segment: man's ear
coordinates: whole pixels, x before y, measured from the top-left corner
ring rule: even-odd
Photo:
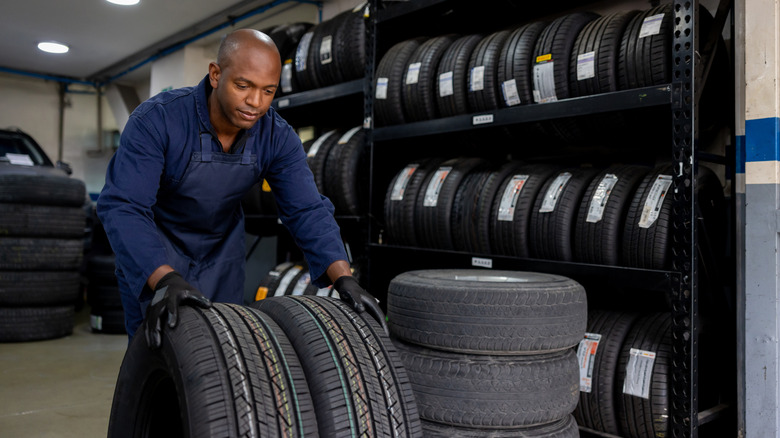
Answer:
[[[209,78],[210,84],[213,89],[216,89],[218,85],[219,79],[221,75],[221,69],[219,65],[215,62],[211,62],[209,65]]]

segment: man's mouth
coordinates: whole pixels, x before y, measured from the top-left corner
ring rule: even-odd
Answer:
[[[259,113],[243,111],[242,110],[238,110],[239,113],[244,120],[251,121],[257,120],[259,117]]]

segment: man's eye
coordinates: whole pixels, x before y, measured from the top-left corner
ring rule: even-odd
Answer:
[[[245,89],[248,88],[246,85],[238,84],[236,84],[237,88],[241,89]]]

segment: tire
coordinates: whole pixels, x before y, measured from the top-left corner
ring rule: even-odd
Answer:
[[[121,366],[115,390],[108,431],[108,437],[187,436],[290,436],[294,437],[317,436],[316,419],[305,378],[296,355],[284,334],[270,318],[250,308],[215,302],[209,310],[185,306],[180,307],[178,325],[172,329],[163,327],[161,349],[149,349],[144,335],[134,336]],[[140,327],[139,335],[145,329],[145,324]]]
[[[455,250],[488,255],[490,251],[488,238],[481,239],[479,225],[481,208],[485,198],[484,187],[492,173],[494,166],[489,163],[484,163],[473,170],[466,176],[457,189],[454,200],[451,221],[453,246]]]
[[[313,25],[312,23],[299,22],[279,25],[269,32],[268,35],[274,42],[280,54],[286,54],[294,51],[298,45],[302,37]]]
[[[305,296],[269,299],[257,302],[252,305],[266,313],[277,322],[287,335],[300,359],[312,394],[320,435],[327,437],[358,436],[391,437],[407,437],[420,436],[420,425],[411,387],[395,348],[378,324],[364,314],[356,314],[338,299]]]
[[[502,98],[497,77],[500,54],[505,42],[511,33],[505,30],[493,33],[482,39],[475,48],[470,57],[468,71],[468,103],[470,112],[487,111],[499,108]],[[482,81],[478,79],[480,75],[476,73],[481,70]]]
[[[436,81],[436,91],[437,107],[441,117],[448,117],[468,113],[468,74],[469,60],[476,46],[484,38],[480,33],[459,38],[451,44],[442,57],[437,70]],[[443,84],[449,84],[443,88]]]
[[[671,83],[672,43],[672,37],[675,19],[672,4],[663,4],[635,15],[629,23],[623,34],[620,48],[618,68],[618,78],[620,90],[624,90],[662,84]],[[663,15],[658,33],[640,38],[639,37],[646,19],[659,16]]]
[[[115,258],[115,254],[110,254],[108,255],[91,255],[87,258],[86,265],[86,274],[90,285],[97,285],[116,286],[117,284]]]
[[[334,61],[338,66],[341,73],[341,82],[365,77],[366,53],[366,33],[365,20],[362,10],[356,12],[350,11],[345,13],[339,25],[337,25],[334,37],[335,51],[335,57]]]
[[[502,429],[542,424],[560,420],[569,416],[577,405],[578,373],[576,356],[572,349],[538,355],[508,356],[485,356],[460,354],[424,348],[401,342],[395,342],[412,384],[421,419],[428,421],[460,427]]]
[[[0,203],[19,203],[41,205],[49,205],[79,207],[84,205],[86,197],[86,190],[84,182],[79,180],[70,178],[61,171],[53,168],[12,166],[0,168]]]
[[[536,198],[531,216],[529,232],[529,245],[531,257],[550,260],[567,261],[573,261],[573,233],[576,223],[576,215],[583,195],[587,187],[598,171],[591,168],[568,168],[551,177],[547,180]]]
[[[559,166],[545,165],[526,165],[521,167],[501,181],[495,198],[490,216],[491,230],[491,249],[494,254],[526,258],[530,257],[529,241],[530,223],[534,203],[539,192],[549,177],[555,172],[559,170]]]
[[[408,122],[428,120],[439,117],[436,107],[436,84],[439,79],[436,75],[438,64],[447,49],[458,36],[452,34],[429,39],[419,46],[406,62],[402,92],[402,99],[405,118]],[[411,74],[414,70],[417,74]]]
[[[499,355],[538,354],[572,348],[579,343],[586,329],[587,315],[587,298],[583,286],[568,278],[550,274],[506,271],[462,270],[427,270],[406,272],[395,277],[389,284],[387,309],[389,329],[400,339],[430,348],[465,353]]]
[[[47,306],[63,304],[73,304],[79,299],[80,291],[80,273],[75,271],[0,271],[0,306]]]
[[[585,191],[578,210],[573,240],[574,248],[574,260],[578,262],[606,265],[618,265],[621,246],[621,239],[625,225],[625,218],[636,188],[650,169],[645,167],[628,165],[616,165],[603,171],[593,179]]]
[[[313,174],[315,182],[320,193],[327,196],[325,184],[325,177],[327,166],[327,161],[330,151],[334,146],[340,137],[338,130],[331,130],[321,135],[313,144],[307,153],[307,162]]]
[[[299,87],[299,91],[303,91],[318,88],[319,84],[316,82],[316,78],[313,72],[313,67],[308,60],[308,54],[311,47],[312,39],[315,31],[319,25],[316,25],[311,28],[302,36],[296,49],[294,61],[294,70],[293,75]]]
[[[113,308],[111,309],[105,308],[93,307],[90,312],[90,325],[92,333],[111,334],[126,334],[124,314],[123,310],[121,308],[117,309]]]
[[[621,392],[616,376],[622,345],[638,315],[631,313],[595,310],[589,312],[586,339],[581,342],[578,349],[578,357],[581,369],[587,365],[591,372],[589,385],[584,387],[581,375],[579,403],[574,415],[580,425],[598,431],[619,436],[617,413],[617,405]]]
[[[476,195],[472,209],[472,221],[476,224],[472,230],[473,234],[469,240],[471,244],[469,251],[486,254],[493,254],[496,252],[493,247],[493,243],[491,237],[493,224],[491,215],[493,211],[495,202],[501,202],[497,195],[501,191],[503,195],[504,186],[501,183],[510,175],[512,175],[521,168],[522,164],[515,161],[510,161],[491,172],[481,189]],[[497,204],[495,208],[499,208]]]
[[[87,219],[84,210],[80,207],[35,205],[23,204],[0,204],[0,235],[7,236],[40,237],[64,237],[80,238],[84,237]]]
[[[74,306],[39,307],[0,307],[0,342],[24,342],[60,338],[72,334],[74,325]]]
[[[376,121],[376,126],[385,126],[405,123],[404,108],[402,96],[404,81],[405,68],[409,59],[423,42],[425,38],[416,38],[400,42],[391,47],[381,59],[377,67],[375,84],[374,114]]]
[[[672,362],[671,313],[660,313],[646,316],[636,321],[623,343],[618,364],[616,380],[620,394],[617,405],[617,414],[620,424],[621,435],[643,438],[665,436],[670,429],[669,414],[672,377],[670,366]],[[626,394],[625,380],[630,376],[627,369],[632,348],[654,353],[655,355],[650,374],[646,376],[648,380],[648,398]],[[632,373],[640,377],[639,373]]]
[[[343,75],[341,71],[341,66],[337,58],[337,30],[342,27],[347,13],[342,13],[320,24],[315,29],[308,55],[308,61],[313,67],[313,71],[316,77],[316,82],[322,87],[333,85],[343,81]]]
[[[425,437],[430,438],[576,438],[580,437],[578,425],[572,415],[565,418],[555,422],[539,425],[535,425],[521,428],[503,429],[479,429],[465,428],[445,425],[427,421],[422,421],[422,428]]]
[[[508,107],[516,105],[525,105],[533,102],[533,87],[532,76],[533,54],[537,39],[548,23],[534,22],[519,27],[512,31],[502,49],[498,64],[498,86],[501,92],[501,97],[500,101],[501,107]],[[514,90],[517,94],[517,100],[511,98]]]
[[[428,248],[450,250],[454,249],[452,237],[452,212],[456,192],[463,179],[473,170],[479,166],[483,165],[487,162],[480,158],[456,158],[444,162],[434,171],[428,174],[422,184],[417,198],[416,213],[417,243]]]
[[[55,239],[33,238],[0,237],[0,270],[14,270],[18,271],[35,270],[76,270],[81,266],[83,250],[83,239]]]
[[[369,187],[369,152],[366,146],[366,133],[360,125],[344,134],[330,150],[328,155],[324,178],[326,192],[329,198],[333,201],[337,214],[350,215],[360,215],[368,209]]]
[[[285,262],[274,267],[261,281],[258,286],[258,293],[259,295],[262,288],[262,297],[274,296],[278,287],[282,277],[287,271],[295,266],[295,264],[291,262]]]

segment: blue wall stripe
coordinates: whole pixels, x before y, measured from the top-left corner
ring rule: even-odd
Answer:
[[[745,159],[746,155],[745,146],[745,135],[736,135],[736,161],[735,165],[736,173],[745,173]]]
[[[774,117],[761,119],[747,120],[745,126],[745,161],[749,162],[766,161],[780,161],[780,118]]]

